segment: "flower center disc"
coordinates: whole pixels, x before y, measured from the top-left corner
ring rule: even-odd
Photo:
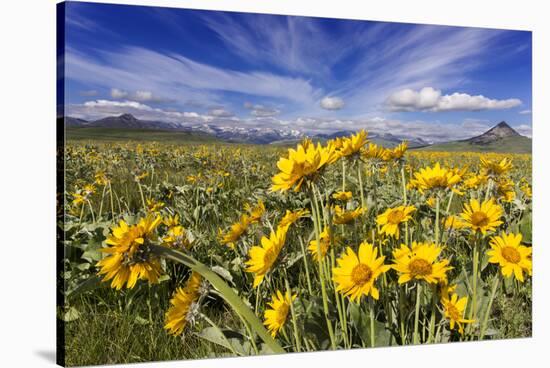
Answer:
[[[289,309],[289,305],[285,303],[279,307],[277,315],[277,321],[279,325],[282,325],[286,320],[288,313]]]
[[[388,215],[388,222],[394,224],[398,224],[403,220],[404,216],[404,212],[401,210],[392,210]]]
[[[489,219],[487,215],[483,212],[479,211],[472,213],[471,220],[472,224],[479,227],[483,227],[488,225],[489,223]]]
[[[504,259],[505,259],[509,262],[516,264],[521,260],[521,256],[517,249],[508,246],[503,248],[502,248],[501,252]]]
[[[271,247],[265,252],[264,259],[264,264],[267,266],[271,266],[274,262],[277,256],[273,247]]]
[[[369,266],[365,264],[360,263],[354,267],[352,271],[351,276],[352,281],[354,284],[362,286],[371,280],[373,273]]]
[[[419,258],[412,260],[409,264],[409,270],[411,274],[413,277],[420,276],[425,276],[431,274],[432,270],[432,265],[427,261],[423,259]]]
[[[457,321],[461,318],[459,313],[456,307],[453,305],[449,303],[447,306],[447,312],[451,318],[453,320]]]

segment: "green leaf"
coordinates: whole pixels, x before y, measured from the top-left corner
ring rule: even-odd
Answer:
[[[91,249],[93,250],[88,250],[83,253],[81,257],[83,259],[91,263],[95,263],[102,259],[102,254],[99,250],[95,249]]]
[[[101,281],[100,277],[96,276],[92,276],[77,286],[73,289],[67,292],[66,297],[68,298],[72,298],[85,292],[93,290],[101,286]]]
[[[148,325],[150,321],[138,315],[135,318],[135,322],[140,325]]]
[[[233,279],[232,276],[228,270],[222,267],[218,266],[214,266],[210,269],[215,272],[220,276],[231,283],[233,283]]]
[[[221,330],[213,327],[204,328],[204,329],[196,335],[208,341],[224,347],[234,352],[239,355],[251,355],[253,352],[252,346],[248,340],[243,335],[238,332],[228,329]]]
[[[75,307],[70,307],[63,315],[63,320],[66,322],[70,322],[76,320],[80,317],[80,313],[78,311]]]

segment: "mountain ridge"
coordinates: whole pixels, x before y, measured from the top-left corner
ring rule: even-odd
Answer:
[[[190,132],[199,132],[212,135],[218,139],[238,143],[271,144],[288,144],[292,142],[297,142],[306,137],[323,140],[327,140],[350,135],[357,132],[350,130],[343,130],[331,133],[322,133],[311,135],[296,129],[290,129],[286,130],[268,127],[221,126],[210,124],[181,125],[181,124],[161,121],[141,120],[127,113],[116,116],[110,116],[96,120],[90,121],[69,116],[65,117],[65,126],[73,128],[87,128],[159,130]],[[387,146],[395,146],[407,139],[410,147],[421,147],[431,144],[421,138],[409,137],[398,137],[390,133],[383,133],[369,132],[369,141]]]
[[[466,139],[435,144],[422,148],[423,150],[436,151],[455,151],[493,152],[510,153],[532,153],[532,142],[531,138],[524,136],[520,134],[504,121],[500,122],[482,134]]]
[[[177,123],[160,121],[142,120],[127,113],[116,116],[110,116],[92,121],[68,116],[64,118],[65,126],[72,128],[95,128],[103,130],[102,135],[108,134],[110,128],[118,134],[125,129],[129,130],[178,132],[207,135],[218,140],[237,143],[288,145],[294,144],[306,137],[323,141],[354,134],[353,130],[343,130],[330,133],[322,133],[310,135],[295,129],[286,130],[268,127],[224,126],[209,124],[184,125]],[[433,144],[421,138],[408,136],[399,137],[391,133],[368,132],[369,141],[389,147],[395,146],[405,140],[409,140],[409,148],[430,150],[469,151],[508,151],[531,152],[531,139],[521,135],[505,122],[502,121],[480,135],[461,140]],[[505,145],[499,148],[499,143]]]

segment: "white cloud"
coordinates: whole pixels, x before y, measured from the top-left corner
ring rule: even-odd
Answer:
[[[146,90],[137,90],[132,93],[125,90],[120,89],[116,88],[111,88],[110,94],[113,99],[124,99],[124,98],[135,101],[144,102],[149,102],[153,103],[158,102],[169,102],[170,100],[158,97],[150,91]]]
[[[183,103],[190,100],[220,103],[224,92],[231,92],[283,99],[302,104],[314,103],[319,93],[309,81],[301,78],[282,76],[267,72],[255,71],[246,72],[224,69],[197,62],[178,54],[164,54],[142,48],[130,47],[123,47],[114,52],[103,51],[101,59],[96,59],[71,48],[67,49],[65,60],[67,78],[78,82],[117,86],[115,93],[111,93],[113,99],[130,97],[127,91],[160,91],[163,96],[178,96],[178,100]]]
[[[89,121],[99,119],[110,116],[117,116],[125,113],[129,113],[140,119],[147,120],[164,121],[185,124],[192,124],[205,123],[212,119],[211,117],[199,114],[195,112],[168,110],[157,108],[135,101],[131,101],[127,100],[123,101],[105,100],[96,100],[88,101],[82,104],[75,104],[67,105],[67,116],[71,116],[84,119]]]
[[[122,101],[100,100],[93,101],[88,101],[84,103],[84,106],[89,107],[110,107],[125,108],[129,108],[141,110],[153,110],[150,106],[134,101]]]
[[[326,96],[320,101],[320,105],[323,109],[330,110],[339,110],[343,108],[344,104],[344,100],[338,97],[334,97]]]
[[[519,124],[521,125],[513,126],[513,127],[516,131],[522,135],[529,137],[532,137],[532,126],[527,124]]]
[[[184,126],[191,126],[199,124],[208,124],[222,126],[240,127],[244,129],[250,128],[267,127],[275,129],[296,130],[310,134],[329,133],[340,130],[346,130],[355,131],[364,128],[372,134],[391,134],[395,136],[410,139],[420,138],[429,142],[442,142],[469,138],[484,133],[494,124],[485,120],[479,120],[467,119],[460,123],[438,123],[419,121],[404,121],[376,116],[360,119],[337,119],[306,117],[300,117],[293,119],[282,119],[274,117],[257,117],[241,118],[233,115],[223,108],[215,108],[205,115],[190,111],[165,110],[134,101],[93,100],[80,104],[67,105],[67,115],[88,120],[93,120],[125,113],[130,113],[140,119],[147,120],[164,121],[178,123]],[[531,125],[523,124],[513,127],[522,135],[531,136],[532,132]]]
[[[211,109],[208,113],[208,115],[215,117],[222,118],[233,117],[234,115],[233,113],[223,108],[213,108],[215,109]]]
[[[403,89],[390,95],[386,101],[386,105],[390,111],[429,111],[433,112],[448,111],[479,111],[484,110],[507,109],[521,105],[521,100],[514,98],[502,100],[492,99],[486,97],[482,95],[473,96],[465,93],[460,93],[456,92],[449,95],[442,95],[442,92],[431,87],[424,87],[418,91],[411,89]]]
[[[110,94],[112,98],[116,99],[120,99],[124,98],[128,96],[128,92],[125,91],[117,88],[112,88]]]
[[[245,102],[244,107],[249,110],[250,110],[250,114],[256,117],[271,117],[279,115],[281,111],[278,109],[260,104],[253,104],[249,102]]]
[[[533,112],[529,109],[525,110],[523,110],[518,113],[521,114],[527,115],[532,113]]]

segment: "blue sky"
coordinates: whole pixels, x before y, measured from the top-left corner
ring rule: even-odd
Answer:
[[[362,129],[412,138],[418,137],[431,141],[442,141],[469,137],[481,133],[504,119],[523,135],[531,135],[531,32],[519,31],[269,15],[70,2],[66,6],[66,47],[65,52],[66,114],[90,120],[130,112],[138,118],[169,121],[187,125],[208,124],[232,126],[290,129],[313,133]]]

